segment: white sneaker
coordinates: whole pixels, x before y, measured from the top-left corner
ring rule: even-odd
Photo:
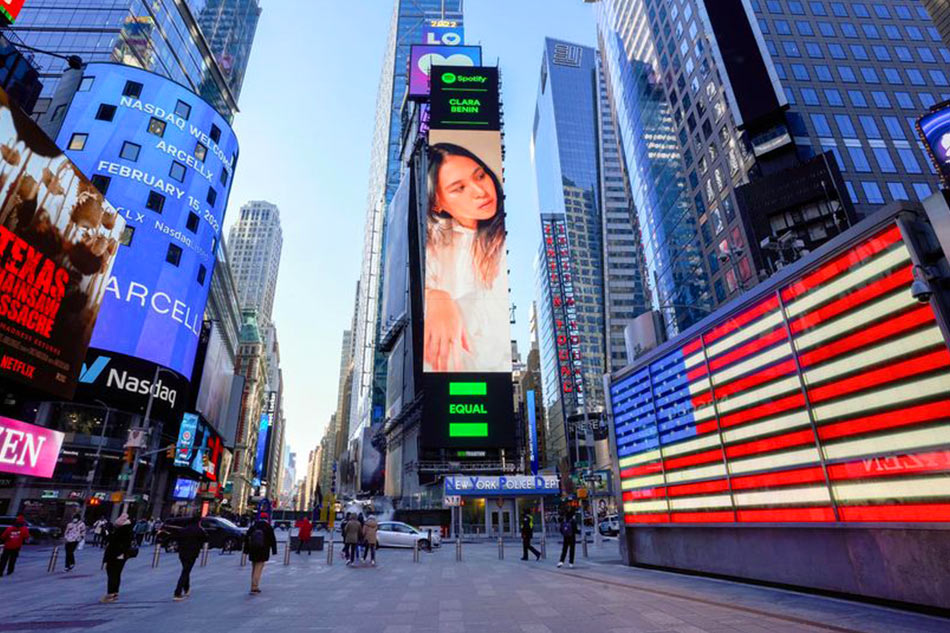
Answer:
[[[574,564],[570,563],[572,564],[569,564],[569,568],[572,569],[574,568]]]
[[[558,568],[561,568],[563,566],[563,562],[558,562],[557,565]]]
[[[376,562],[374,559],[372,562],[371,560],[371,565],[374,566],[376,566]]]

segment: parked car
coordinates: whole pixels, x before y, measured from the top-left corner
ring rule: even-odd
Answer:
[[[615,536],[619,535],[620,529],[620,525],[618,515],[609,515],[600,521],[598,528],[601,534],[607,536]]]
[[[236,551],[242,548],[245,535],[247,529],[238,526],[223,517],[209,516],[200,519],[200,526],[208,536],[209,549],[221,549],[225,551]],[[194,518],[176,517],[165,520],[157,534],[157,542],[167,551],[177,551],[177,545],[176,534],[182,527],[190,522]]]
[[[412,548],[418,541],[420,549],[430,549],[441,545],[441,536],[438,531],[433,531],[430,543],[429,534],[405,523],[393,521],[381,521],[379,525],[377,534],[380,547],[401,547]]]
[[[30,543],[36,543],[60,539],[62,535],[62,530],[57,527],[48,526],[27,520],[26,525],[30,534]],[[16,523],[16,516],[9,515],[7,516],[0,516],[0,533]]]

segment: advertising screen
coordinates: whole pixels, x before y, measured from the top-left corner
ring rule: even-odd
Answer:
[[[2,16],[2,20],[9,24],[13,24],[18,16],[26,0],[0,0],[0,16]]]
[[[187,395],[190,387],[187,380],[175,372],[135,358],[90,347],[82,365],[75,396],[75,400],[95,405],[101,400],[112,406],[126,411],[144,414],[151,400],[150,418],[173,423],[179,419],[187,406]]]
[[[254,465],[254,477],[253,481],[255,486],[259,486],[265,478],[265,470],[269,437],[269,433],[271,428],[271,415],[268,413],[262,413],[261,415],[256,447],[256,453]]]
[[[205,322],[203,335],[207,340],[200,383],[197,395],[196,408],[213,427],[220,430],[224,429],[234,375],[234,367],[229,355],[218,324],[214,322]]]
[[[481,46],[450,46],[412,45],[410,53],[409,84],[409,99],[425,98],[429,97],[429,79],[430,71],[432,65],[469,67],[481,65]]]
[[[0,417],[0,472],[3,472],[42,478],[51,478],[55,469],[64,437],[63,433],[5,417]]]
[[[945,187],[950,187],[950,106],[945,105],[920,117],[917,123],[918,132],[938,173],[943,181]]]
[[[433,19],[427,19],[422,28],[424,44],[434,46],[458,46],[462,44],[464,40],[464,35],[463,26],[461,20],[449,19],[451,20]]]
[[[429,133],[427,188],[426,201],[423,368],[426,394],[423,441],[428,446],[465,448],[513,446],[514,442],[511,371],[510,325],[505,230],[501,132],[497,130],[439,129],[434,124]],[[498,101],[497,91],[484,96],[485,101]]]
[[[185,469],[196,475],[211,481],[217,481],[223,454],[224,447],[220,436],[205,419],[195,413],[185,413],[182,417],[179,429],[174,462],[176,467]]]
[[[613,379],[609,391],[614,422],[626,523],[717,523],[950,522],[950,353],[930,304],[917,302],[911,292],[914,263],[899,226],[893,224],[836,252],[782,285],[761,291],[740,308],[697,332],[675,340]]]
[[[220,234],[238,151],[237,140],[227,122],[206,102],[180,85],[146,71],[126,66],[92,63],[85,67],[83,80],[67,108],[58,137],[71,157],[128,222],[112,273],[105,284],[105,296],[91,344],[97,348],[132,356],[168,367],[190,379],[215,261],[214,251]]]
[[[101,307],[125,223],[113,208],[53,142],[0,89],[0,279],[0,379],[22,383],[67,399],[72,397],[83,360]]]
[[[176,481],[172,495],[174,499],[185,500],[190,500],[196,497],[199,485],[199,481],[179,477]]]
[[[500,111],[498,97],[499,85],[497,68],[481,67],[468,68],[433,65],[431,69],[431,86],[429,127],[440,129],[461,129],[500,130]]]

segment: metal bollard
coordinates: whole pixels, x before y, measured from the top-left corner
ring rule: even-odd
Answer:
[[[413,562],[417,563],[420,562],[420,557],[419,542],[417,539],[414,543],[413,552]]]
[[[159,566],[159,562],[160,558],[161,548],[160,544],[156,542],[155,545],[151,565],[152,568],[156,568]]]
[[[242,551],[242,557],[241,555],[240,566],[244,568],[247,564],[248,559],[248,555],[247,553]]]
[[[201,554],[200,566],[203,567],[207,565],[209,554],[209,543],[204,543]]]
[[[52,551],[48,566],[47,572],[52,574],[55,570],[58,559],[60,547],[59,545],[55,545]]]
[[[542,536],[540,544],[541,558],[546,560],[546,540],[543,533],[542,532]]]
[[[500,535],[498,538],[498,556],[499,560],[503,560],[504,558],[504,546],[503,539]]]
[[[283,564],[286,566],[290,564],[290,552],[291,554],[290,540],[288,539],[285,543],[284,559]]]
[[[460,535],[456,535],[456,561],[462,561],[462,545]]]
[[[327,562],[326,560],[328,566],[332,566],[334,557],[334,545],[332,533],[330,533],[329,538],[327,552]]]

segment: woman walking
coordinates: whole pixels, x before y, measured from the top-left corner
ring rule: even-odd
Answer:
[[[179,601],[183,600],[190,595],[190,574],[201,551],[202,547],[208,540],[204,530],[200,527],[200,517],[194,517],[192,521],[180,530],[177,537],[179,559],[181,564],[181,573],[174,594],[174,600]]]
[[[78,513],[72,517],[71,521],[67,524],[64,535],[65,547],[65,567],[66,571],[71,571],[74,567],[76,563],[75,558],[75,552],[80,542],[85,539],[86,531],[86,526]]]
[[[138,548],[133,546],[133,528],[127,514],[123,513],[118,518],[108,539],[103,558],[106,566],[107,576],[107,593],[99,601],[105,603],[118,601],[122,573],[127,560],[138,555]]]
[[[344,543],[347,561],[345,565],[349,566],[356,562],[358,553],[358,546],[362,529],[359,521],[351,512],[348,517],[343,529],[344,533]]]
[[[363,561],[366,561],[366,554],[369,553],[371,557],[371,565],[376,566],[376,552],[378,544],[378,524],[376,518],[371,515],[366,520],[362,529],[362,536],[365,543],[365,549],[363,555]]]

